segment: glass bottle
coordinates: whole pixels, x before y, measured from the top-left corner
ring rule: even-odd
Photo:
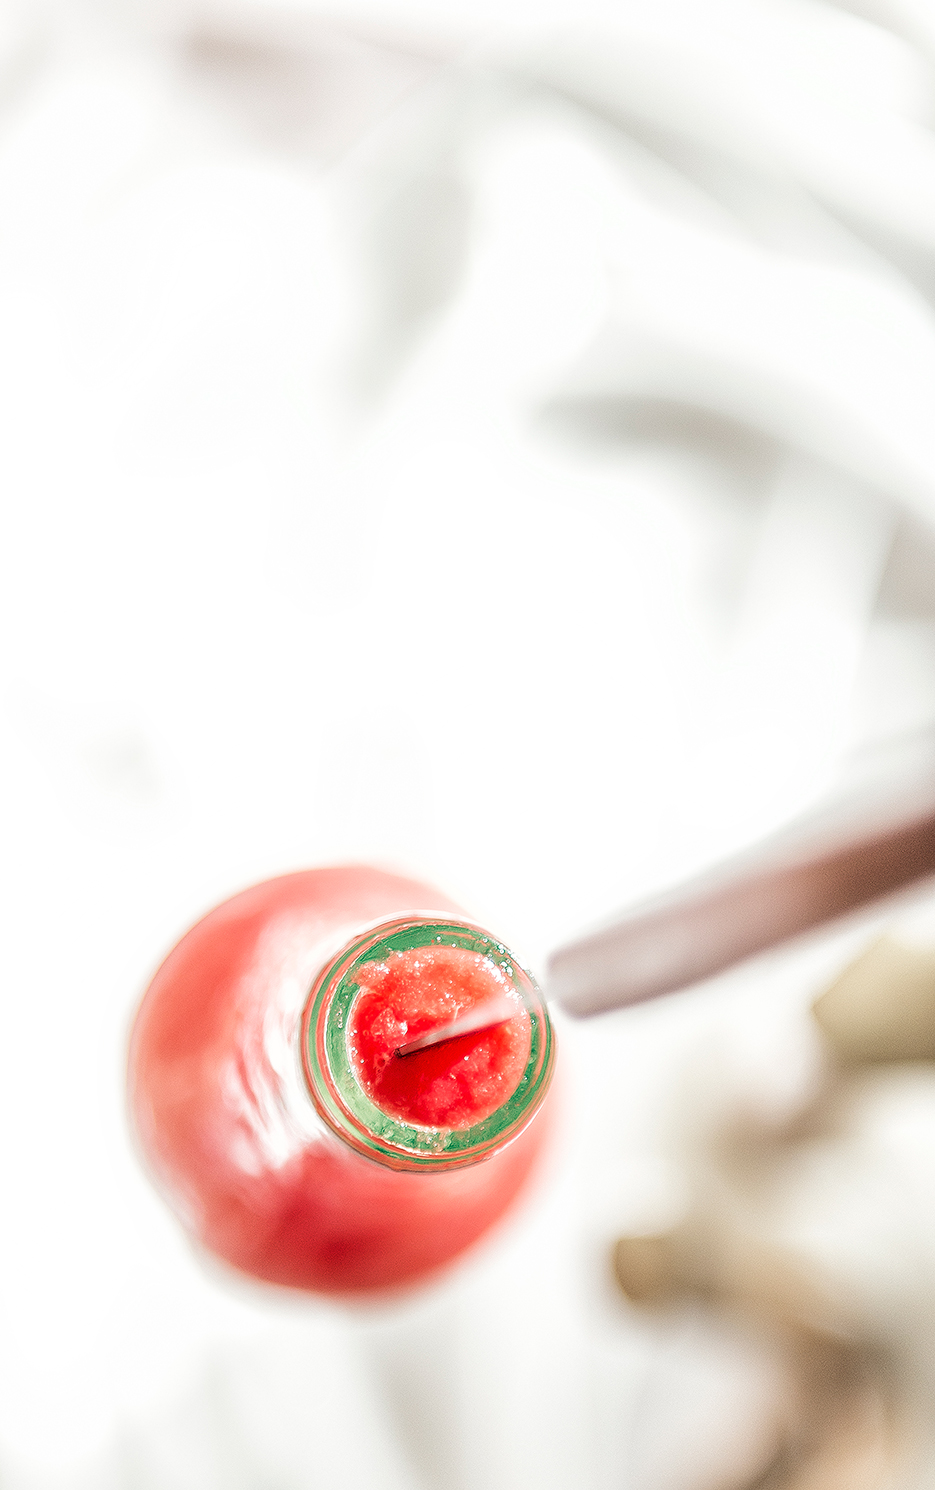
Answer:
[[[553,1067],[554,1040],[545,1005],[532,978],[501,944],[464,918],[450,900],[424,884],[358,865],[289,874],[250,888],[211,911],[186,934],[159,968],[140,1006],[130,1039],[129,1110],[146,1164],[163,1194],[192,1237],[222,1261],[261,1280],[303,1290],[342,1292],[388,1288],[411,1282],[450,1261],[497,1220],[520,1189],[542,1144],[546,1123],[532,1121],[545,1097]],[[382,1021],[395,1018],[380,989],[415,967],[419,977],[439,980],[441,1002],[449,999],[448,964],[468,977],[494,977],[516,1003],[514,1064],[505,1084],[481,1032],[406,1058],[406,1072],[394,1074],[412,1089],[416,1121],[375,1087],[361,1064],[352,1032],[365,984]],[[475,1122],[473,1087],[452,1121],[425,1122],[420,1071],[442,1071],[429,1096],[449,1092],[483,1058],[495,1063]]]

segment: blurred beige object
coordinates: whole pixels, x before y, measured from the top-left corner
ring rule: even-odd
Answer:
[[[783,1357],[786,1385],[767,1465],[753,1480],[732,1481],[730,1490],[794,1490],[881,1490],[901,1483],[896,1470],[904,1451],[900,1438],[900,1404],[893,1373],[870,1347],[773,1321],[773,1347]],[[614,1272],[620,1288],[634,1304],[656,1308],[673,1306],[688,1294],[706,1294],[715,1309],[744,1311],[752,1306],[761,1323],[763,1299],[735,1298],[729,1278],[722,1279],[720,1291],[705,1286],[699,1273],[697,1252],[679,1234],[619,1238],[613,1253]],[[729,1490],[719,1481],[718,1490]],[[784,1284],[780,1273],[774,1281]]]
[[[758,1339],[768,1341],[786,1376],[772,1457],[755,1478],[730,1482],[739,1490],[915,1490],[935,1480],[935,1452],[928,1426],[931,1417],[930,1344],[935,1323],[935,1212],[930,1203],[935,1125],[935,996],[935,950],[889,934],[872,942],[814,1002],[813,1015],[825,1049],[818,1087],[778,1123],[756,1117],[741,1097],[733,1105],[711,1095],[725,1080],[711,1067],[684,1084],[671,1127],[669,1160],[680,1152],[689,1202],[682,1218],[665,1233],[621,1236],[611,1251],[616,1284],[631,1302],[645,1309],[671,1311],[693,1300],[723,1316],[742,1319]]]
[[[619,1238],[613,1249],[613,1268],[618,1285],[628,1298],[637,1303],[658,1304],[679,1296],[685,1291],[685,1279],[680,1263],[675,1236],[667,1234],[652,1236],[633,1236]]]
[[[896,1485],[901,1451],[898,1435],[898,1410],[887,1387],[881,1384],[874,1355],[863,1348],[805,1335],[788,1343],[788,1362],[799,1381],[785,1441],[758,1486],[770,1490],[879,1490]]]
[[[814,1016],[833,1048],[848,1059],[867,1062],[935,1060],[935,949],[923,950],[905,945],[886,935],[863,952],[815,1002]]]
[[[864,1490],[884,1490],[912,1482],[899,1472],[907,1457],[905,1414],[894,1370],[872,1343],[854,1342],[788,1324],[781,1311],[773,1318],[762,1299],[733,1291],[730,1278],[724,1278],[721,1289],[704,1290],[713,1309],[751,1316],[759,1333],[765,1325],[784,1370],[785,1386],[768,1459],[753,1478],[718,1483],[717,1490]],[[702,1291],[691,1251],[677,1235],[620,1239],[614,1250],[614,1269],[620,1288],[633,1303],[654,1308],[669,1307]],[[683,1276],[679,1271],[679,1258],[688,1268]]]

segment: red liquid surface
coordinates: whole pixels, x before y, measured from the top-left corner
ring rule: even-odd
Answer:
[[[365,964],[354,976],[361,990],[352,1007],[348,1029],[349,1046],[357,1078],[376,1107],[405,1123],[464,1130],[483,1120],[509,1099],[520,1082],[530,1055],[531,1034],[529,1017],[518,998],[516,1017],[486,1030],[475,1031],[401,1058],[395,1052],[400,1045],[446,1024],[488,1000],[514,994],[512,983],[491,958],[455,946],[427,946],[394,953],[384,961]]]
[[[294,1288],[335,1293],[388,1288],[418,1279],[452,1259],[484,1233],[506,1210],[523,1184],[547,1133],[544,1112],[512,1143],[484,1163],[452,1171],[421,1174],[395,1171],[358,1154],[313,1118],[295,1056],[296,1033],[308,991],[328,957],[363,924],[420,911],[448,917],[459,908],[426,885],[359,866],[292,874],[251,888],[218,907],[191,929],[159,968],[141,1005],[130,1040],[129,1099],[132,1119],[148,1166],[165,1197],[193,1238],[222,1260],[255,1277]]]

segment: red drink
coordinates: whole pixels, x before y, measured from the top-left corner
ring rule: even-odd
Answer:
[[[370,1099],[386,1113],[404,1122],[461,1130],[472,1127],[495,1112],[516,1091],[530,1057],[530,1018],[506,974],[486,955],[455,945],[430,944],[396,951],[383,961],[369,962],[357,970],[355,980],[360,988],[348,1024],[348,1041],[354,1074]],[[491,1028],[463,1035],[403,1060],[393,1058],[398,1047],[508,993],[515,1004],[515,1016]]]
[[[139,1010],[131,1039],[129,1081],[131,1113],[152,1175],[189,1232],[213,1253],[247,1274],[281,1285],[332,1292],[391,1287],[417,1278],[458,1255],[500,1216],[520,1188],[542,1143],[543,1123],[529,1123],[546,1093],[554,1051],[548,1018],[537,988],[504,947],[462,919],[450,901],[425,885],[361,866],[296,873],[251,888],[215,909],[187,933],[158,970]],[[397,1046],[483,1002],[492,991],[509,993],[516,1017],[402,1058]]]

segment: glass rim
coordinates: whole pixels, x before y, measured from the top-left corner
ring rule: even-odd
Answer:
[[[471,921],[444,917],[436,913],[415,913],[374,923],[360,931],[328,961],[315,980],[305,1005],[301,1033],[302,1064],[307,1087],[318,1113],[331,1130],[358,1152],[389,1167],[418,1171],[449,1169],[474,1164],[495,1154],[525,1129],[543,1100],[552,1075],[555,1050],[554,1033],[542,993],[532,975],[499,940]],[[380,1110],[366,1094],[355,1074],[347,1047],[347,1017],[360,986],[353,975],[362,964],[381,959],[397,951],[432,945],[457,946],[490,958],[511,982],[522,1001],[530,1020],[530,1054],[518,1085],[500,1107],[472,1127],[464,1129],[433,1128],[404,1122]]]

